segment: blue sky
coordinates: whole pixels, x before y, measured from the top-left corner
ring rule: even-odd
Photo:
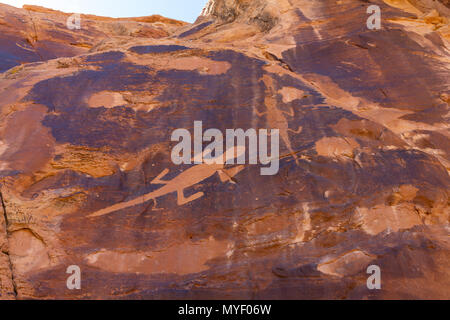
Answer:
[[[38,5],[62,11],[82,13],[99,15],[113,17],[128,17],[145,16],[155,14],[159,14],[166,17],[190,22],[194,22],[207,2],[207,0],[23,0],[0,0],[0,2],[18,7],[22,7],[23,4],[29,4]]]

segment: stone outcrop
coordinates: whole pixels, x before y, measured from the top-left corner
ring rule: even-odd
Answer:
[[[194,25],[159,17],[118,20],[81,15],[81,30],[68,30],[65,23],[69,14],[29,6],[21,10],[0,4],[0,176],[3,213],[0,217],[0,293],[2,299],[100,299],[234,298],[253,299],[446,299],[450,298],[449,205],[450,176],[449,103],[450,38],[448,1],[363,0],[216,0],[209,3]],[[258,165],[215,167],[173,164],[171,134],[178,127],[193,131],[194,121],[202,121],[204,129],[280,129],[280,170],[276,176],[262,176]],[[368,30],[366,8],[373,3],[382,8],[382,29]],[[81,290],[68,290],[66,268],[74,265],[81,267]],[[368,265],[380,266],[382,290],[367,289]]]
[[[81,20],[80,29],[70,30],[67,25],[72,14],[65,13],[36,6],[26,6],[22,9],[0,4],[0,30],[1,34],[0,43],[0,71],[2,72],[21,64],[48,60],[63,57],[72,57],[89,52],[100,46],[104,48],[112,38],[117,41],[124,41],[131,38],[161,38],[168,37],[175,30],[187,23],[157,16],[115,19],[90,15],[79,15]]]

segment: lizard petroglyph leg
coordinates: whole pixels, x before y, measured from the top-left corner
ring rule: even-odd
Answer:
[[[299,126],[297,130],[289,129],[288,130],[288,131],[296,134],[300,134],[302,132],[303,128],[302,126]]]
[[[295,116],[295,112],[293,108],[292,107],[290,111],[282,111],[283,114],[288,116],[293,117]]]
[[[160,211],[164,210],[164,208],[160,208],[156,207],[158,206],[157,200],[155,197],[153,200],[154,204],[153,209],[152,207],[151,211]]]
[[[223,184],[225,182],[229,182],[235,184],[236,184],[236,180],[224,170],[219,170],[218,173],[220,180]]]
[[[202,192],[195,193],[195,194],[187,198],[184,195],[184,190],[182,189],[177,191],[178,200],[177,203],[180,207],[181,206],[196,200],[204,196],[204,193]]]
[[[152,181],[151,184],[158,184],[165,185],[169,182],[167,181],[160,180],[163,178],[169,173],[169,169],[166,169]]]
[[[267,112],[261,111],[263,112],[258,111],[258,110],[255,106],[254,111],[254,112],[258,117],[262,117],[267,115],[269,113]]]

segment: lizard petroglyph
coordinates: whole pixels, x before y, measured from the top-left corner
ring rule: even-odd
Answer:
[[[277,108],[277,104],[276,95],[274,87],[273,80],[269,75],[263,75],[263,81],[267,89],[265,100],[266,112],[258,112],[256,109],[255,112],[258,116],[266,116],[270,127],[280,129],[280,135],[284,143],[294,158],[298,165],[298,157],[291,144],[289,136],[289,132],[294,132],[292,133],[298,134],[302,132],[302,127],[300,126],[297,130],[293,130],[289,128],[289,124],[285,116],[286,115],[293,117],[294,115],[294,111],[289,112],[283,111]]]
[[[162,188],[127,202],[122,202],[98,211],[87,217],[97,217],[109,214],[124,209],[139,205],[151,200],[176,192],[178,197],[177,204],[181,206],[196,200],[204,196],[204,192],[198,192],[187,198],[184,195],[184,190],[201,182],[218,173],[221,182],[230,182],[234,183],[233,177],[245,168],[243,165],[229,169],[225,169],[225,164],[228,160],[237,158],[246,151],[245,147],[234,147],[234,152],[226,151],[224,154],[212,159],[211,164],[202,163],[186,170],[170,181],[161,180],[169,173],[169,169],[165,169],[161,174],[154,179],[151,183],[164,185]]]

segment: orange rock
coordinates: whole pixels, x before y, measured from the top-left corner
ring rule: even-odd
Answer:
[[[202,298],[379,299],[449,299],[450,282],[449,202],[450,138],[448,131],[449,99],[448,1],[381,1],[382,30],[368,30],[365,26],[367,1],[275,0],[211,0],[194,25],[158,16],[116,19],[81,14],[81,30],[69,30],[66,23],[71,14],[33,6],[18,9],[0,4],[0,195],[3,200],[0,217],[0,299]],[[173,164],[171,133],[183,127],[192,133],[194,121],[202,121],[205,128],[230,129],[278,129],[280,133],[280,170],[276,176],[261,176],[259,165],[230,165],[213,168]],[[367,265],[378,264],[382,273],[382,291],[367,290]],[[73,265],[81,267],[82,291],[66,289],[66,269]]]

